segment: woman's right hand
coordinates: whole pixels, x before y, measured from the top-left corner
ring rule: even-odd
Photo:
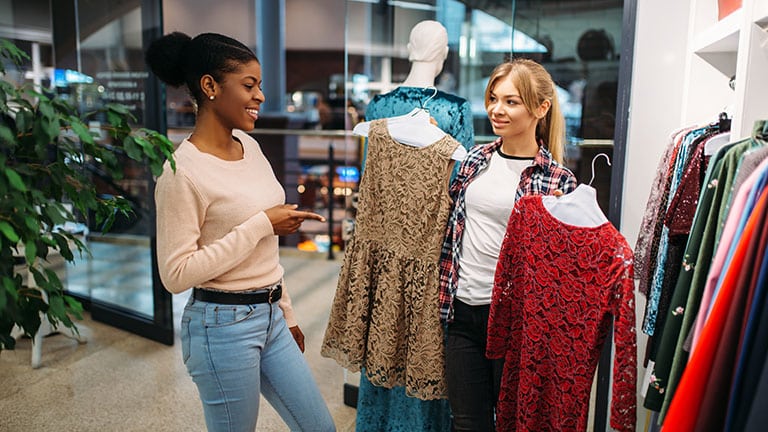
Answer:
[[[272,224],[274,233],[279,236],[287,235],[295,233],[299,228],[305,219],[312,219],[325,222],[325,218],[318,214],[310,212],[295,210],[299,207],[294,204],[283,204],[267,209],[265,213]]]

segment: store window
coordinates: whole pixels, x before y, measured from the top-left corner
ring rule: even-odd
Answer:
[[[86,167],[100,194],[105,197],[120,196],[130,203],[131,213],[118,215],[112,227],[107,232],[95,222],[95,215],[82,215],[86,242],[91,255],[76,257],[75,262],[67,266],[66,285],[69,292],[88,302],[94,319],[104,321],[166,343],[172,343],[173,331],[170,322],[170,299],[154,273],[154,180],[147,166],[132,160],[121,150],[122,143],[113,141],[105,126],[106,118],[95,118],[89,125],[102,145],[112,146],[124,170],[120,179],[104,173],[97,160],[88,161]],[[133,117],[132,127],[163,128],[151,107],[157,102],[144,61],[144,34],[160,26],[147,10],[155,10],[159,6],[142,0],[116,1],[77,0],[51,3],[55,64],[50,73],[51,89],[68,100],[82,113],[91,112],[110,104],[121,104]]]
[[[489,142],[495,139],[484,109],[484,92],[491,70],[500,63],[512,57],[526,57],[542,63],[552,76],[558,87],[558,96],[566,121],[566,163],[582,182],[595,185],[602,208],[607,214],[611,171],[605,159],[595,158],[602,152],[612,161],[618,80],[623,4],[621,0],[586,2],[490,0],[438,0],[373,2],[366,0],[347,0],[347,79],[346,94],[349,105],[356,107],[360,119],[365,119],[366,106],[374,96],[394,89],[404,80],[410,68],[406,46],[411,28],[421,20],[437,20],[447,28],[449,39],[449,53],[442,72],[436,79],[436,88],[469,100],[472,106],[475,143]],[[593,180],[592,160],[595,164]]]

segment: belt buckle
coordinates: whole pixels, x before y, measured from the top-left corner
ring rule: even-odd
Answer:
[[[279,284],[275,284],[277,285],[273,285],[269,290],[268,299],[268,303],[271,304],[274,302],[273,295],[275,292],[280,286]]]

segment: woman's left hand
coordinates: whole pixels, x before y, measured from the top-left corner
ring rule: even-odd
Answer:
[[[290,331],[300,350],[303,353],[305,349],[304,340],[304,336],[298,325],[289,328]]]

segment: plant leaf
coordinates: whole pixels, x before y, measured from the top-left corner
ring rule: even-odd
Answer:
[[[70,125],[72,129],[83,142],[89,144],[94,144],[94,138],[90,131],[86,126],[81,123],[73,121]]]
[[[16,137],[10,128],[4,125],[0,124],[0,142],[6,142],[9,146],[16,147]]]
[[[9,240],[13,243],[17,243],[19,241],[19,237],[15,230],[8,222],[4,221],[0,221],[0,230],[8,240]]]
[[[18,190],[22,192],[26,192],[27,188],[24,182],[17,172],[10,167],[6,167],[4,171],[6,176],[8,179],[11,186]]]
[[[137,145],[137,141],[134,137],[129,135],[124,138],[123,143],[123,148],[129,157],[134,160],[141,160],[143,154],[142,153],[141,148]]]
[[[35,242],[31,240],[28,240],[25,244],[25,256],[27,260],[27,262],[31,264],[34,263],[37,253],[37,247]]]

